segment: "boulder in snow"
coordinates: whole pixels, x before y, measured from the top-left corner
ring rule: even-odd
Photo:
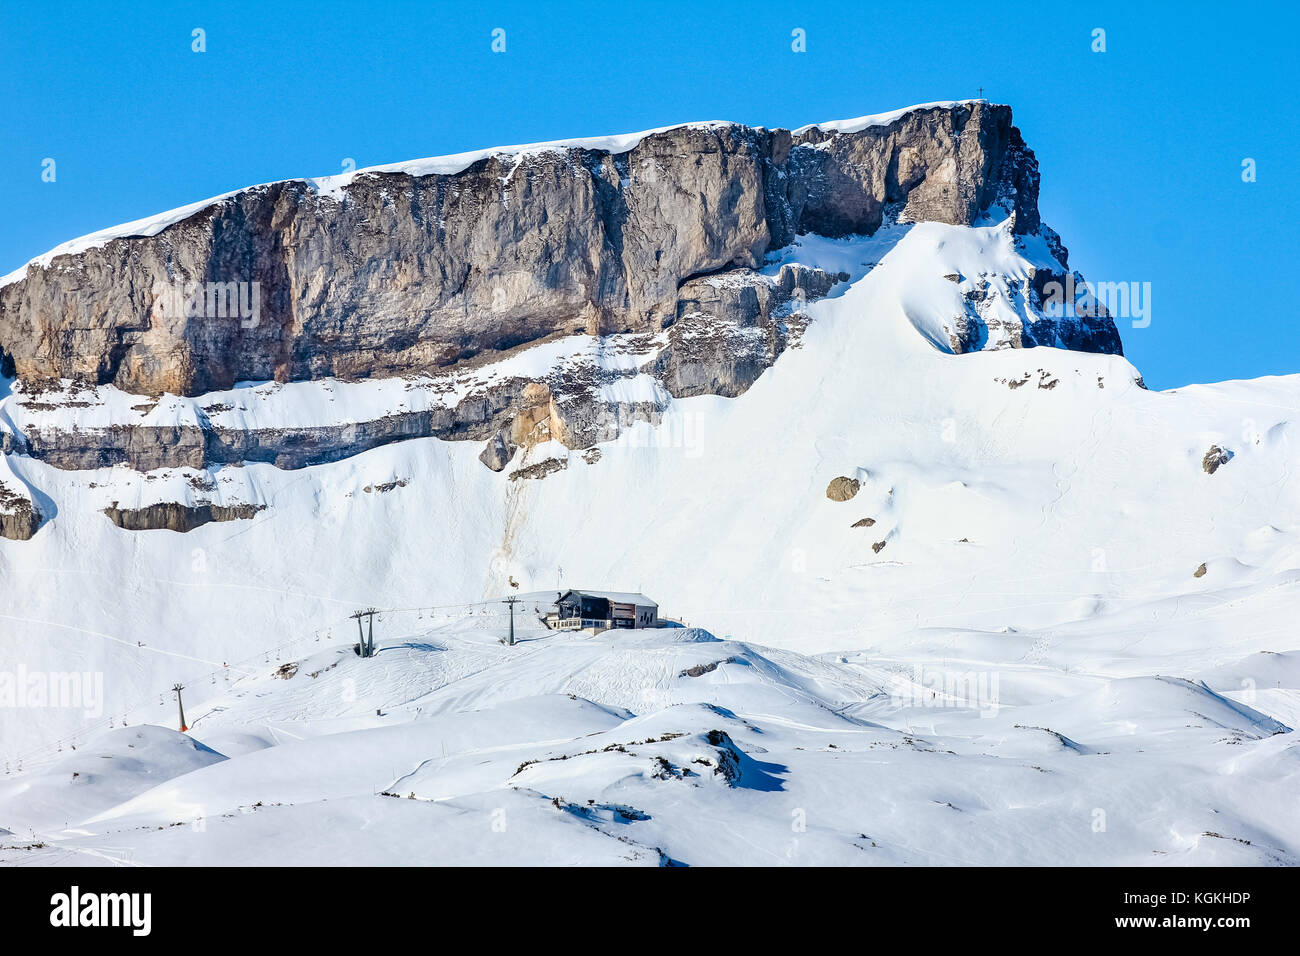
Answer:
[[[850,500],[857,494],[860,488],[860,480],[843,476],[838,476],[829,483],[825,495],[832,501],[841,502]]]
[[[1233,453],[1229,450],[1224,449],[1217,445],[1212,445],[1203,458],[1202,464],[1204,471],[1208,474],[1214,474],[1219,467],[1231,460]]]

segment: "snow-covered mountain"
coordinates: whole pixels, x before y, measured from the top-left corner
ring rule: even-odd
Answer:
[[[552,310],[505,324],[450,365],[426,350],[442,331],[370,352],[363,378],[340,372],[366,348],[331,339],[314,367],[309,344],[325,333],[299,309],[344,295],[358,275],[411,273],[409,291],[431,281],[420,256],[360,261],[339,247],[339,286],[301,287],[282,381],[220,383],[198,322],[136,330],[100,374],[55,378],[86,358],[58,320],[83,283],[141,282],[140,263],[180,261],[229,209],[204,204],[46,256],[5,286],[0,338],[19,377],[0,386],[0,634],[0,667],[15,692],[1,713],[0,829],[0,860],[59,862],[1098,863],[1297,863],[1300,669],[1293,619],[1300,588],[1300,375],[1151,392],[1122,353],[1109,315],[1065,322],[1045,313],[1044,282],[1071,274],[1059,238],[1036,219],[1037,170],[1005,107],[945,104],[788,133],[706,124],[613,140],[491,152],[304,185],[279,228],[247,235],[289,249],[306,215],[341,242],[371,191],[453,196],[447,176],[493,177],[503,217],[550,201],[511,184],[604,175],[648,236],[691,233],[690,201],[709,183],[741,182],[664,271],[649,276],[644,252],[618,260],[624,315],[574,327],[565,274],[548,273]],[[683,627],[595,635],[549,631],[537,620],[562,587],[644,591]],[[353,302],[357,334],[404,300],[383,284]],[[89,676],[70,707],[37,700],[35,690],[73,672]],[[357,658],[352,612],[373,605],[379,654]],[[521,251],[538,232],[526,230],[492,254],[571,257],[574,247]],[[133,383],[180,369],[181,394],[132,391]],[[486,337],[492,308],[466,292],[464,320]],[[517,595],[518,645],[507,647],[505,595]],[[183,683],[189,734],[175,732],[174,683]],[[720,265],[683,264],[683,250],[710,249]],[[722,255],[746,228],[749,260]]]

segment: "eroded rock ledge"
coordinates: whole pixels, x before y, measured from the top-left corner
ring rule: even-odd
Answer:
[[[129,531],[168,530],[185,533],[209,523],[248,519],[265,509],[265,504],[232,504],[224,505],[209,503],[158,502],[138,508],[123,508],[112,506],[104,509],[104,514],[117,526]]]
[[[167,396],[155,401],[119,393],[115,388],[75,383],[43,386],[17,385],[5,408],[14,429],[0,425],[0,451],[29,455],[61,469],[80,470],[126,465],[140,471],[257,462],[293,469],[340,460],[391,442],[427,437],[486,442],[482,461],[495,471],[506,467],[516,448],[554,440],[578,450],[612,439],[633,422],[657,423],[668,399],[704,394],[740,395],[788,348],[796,346],[807,319],[801,307],[827,294],[844,276],[787,263],[772,276],[748,269],[687,282],[679,299],[679,318],[665,333],[603,337],[590,353],[558,358],[541,372],[525,346],[474,367],[392,380],[391,411],[360,418],[337,411],[337,420],[294,423],[274,413],[259,415],[261,405],[275,403],[280,389],[335,388],[315,383],[274,384],[192,399]],[[331,399],[324,391],[311,399],[320,406]],[[516,359],[529,374],[511,374]],[[596,361],[616,354],[612,367]]]
[[[6,459],[0,454],[0,537],[16,540],[28,540],[34,536],[44,519],[27,486],[10,468]]]
[[[17,494],[3,484],[0,484],[0,537],[16,540],[28,540],[34,536],[43,521],[41,513],[30,499]]]

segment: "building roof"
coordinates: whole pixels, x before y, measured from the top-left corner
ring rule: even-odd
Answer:
[[[580,589],[570,589],[558,595],[557,602],[566,595],[571,593],[577,595],[598,598],[602,598],[615,603],[626,604],[632,604],[644,607],[653,607],[658,608],[658,604],[642,593],[634,592],[621,592]]]

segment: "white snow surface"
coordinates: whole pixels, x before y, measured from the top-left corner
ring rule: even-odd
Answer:
[[[6,459],[50,518],[30,542],[0,541],[0,674],[102,674],[102,713],[79,706],[1,706],[0,863],[302,863],[753,864],[1295,864],[1300,861],[1300,657],[1294,621],[1300,601],[1300,375],[1147,392],[1125,358],[1045,348],[950,354],[941,334],[961,295],[945,274],[1018,276],[1034,263],[998,224],[973,229],[926,223],[857,240],[805,240],[772,259],[843,268],[852,280],[811,306],[804,338],[739,398],[663,399],[660,425],[635,424],[590,457],[553,443],[533,449],[522,464],[560,457],[568,467],[536,480],[489,472],[477,459],[480,443],[416,439],[296,472],[257,463],[208,474],[235,497],[268,505],[254,518],[178,532],[123,532],[97,511],[107,503],[186,493],[188,475],[61,471],[20,455]],[[356,420],[399,399],[389,383],[239,388],[219,397],[258,421]],[[562,588],[642,591],[686,627],[602,634],[547,632],[537,620]],[[0,420],[21,431],[43,414],[103,425],[138,399],[111,395],[92,407],[25,410],[18,391],[0,401]],[[374,606],[378,656],[357,658],[353,610]],[[521,361],[551,361],[601,343],[569,341]],[[838,475],[859,480],[852,500],[830,501],[825,488]],[[178,734],[172,684],[183,682],[189,733]],[[507,594],[518,594],[515,647],[505,645]],[[1234,453],[1213,475],[1201,468],[1211,444]]]

